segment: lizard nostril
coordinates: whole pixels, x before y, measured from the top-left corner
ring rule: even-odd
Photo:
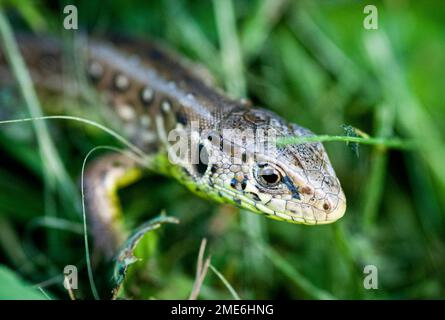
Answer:
[[[330,203],[327,201],[323,204],[323,208],[325,211],[329,211],[331,207]]]

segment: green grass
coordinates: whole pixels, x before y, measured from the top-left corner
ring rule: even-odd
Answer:
[[[210,1],[206,2],[182,1],[146,2],[138,6],[116,1],[105,7],[94,1],[78,1],[80,24],[96,34],[121,32],[136,36],[159,39],[178,51],[208,68],[214,75],[218,84],[234,97],[244,97],[316,132],[317,136],[304,141],[323,141],[346,194],[348,205],[347,213],[337,224],[313,227],[286,224],[197,198],[175,182],[154,175],[120,191],[127,224],[132,230],[163,211],[179,219],[181,224],[162,227],[142,237],[134,253],[141,259],[130,266],[122,295],[143,299],[189,298],[195,282],[195,270],[201,239],[206,238],[211,264],[199,290],[200,299],[304,299],[445,298],[445,196],[445,141],[443,93],[445,7],[437,0],[435,8],[417,1],[408,1],[406,6],[379,2],[379,31],[370,31],[362,29],[363,3],[356,1]],[[97,145],[130,146],[114,129],[102,125],[87,113],[57,117],[58,104],[42,95],[36,96],[29,81],[28,71],[17,54],[11,31],[27,29],[60,32],[61,10],[50,9],[40,1],[19,6],[16,1],[9,1],[0,17],[1,46],[10,53],[13,71],[18,80],[14,87],[0,87],[0,148],[4,157],[0,164],[0,277],[6,277],[11,286],[0,285],[1,296],[70,299],[62,285],[64,265],[78,265],[80,280],[76,298],[93,298],[90,281],[93,277],[98,287],[106,280],[100,273],[88,272],[84,244],[80,189],[76,188],[81,175],[85,156]],[[379,271],[379,290],[363,289],[363,266],[376,265]],[[354,136],[343,133],[345,123],[369,134]],[[359,143],[359,158],[348,149],[347,144]],[[280,143],[299,143],[301,138],[289,137]],[[64,97],[59,103],[68,110],[69,98]],[[12,14],[12,8],[17,8],[18,15]],[[51,114],[44,118],[43,109]]]
[[[42,117],[42,112],[41,107],[33,86],[31,78],[24,62],[20,54],[11,29],[2,10],[0,9],[0,37],[5,54],[9,62],[13,74],[16,79],[29,113],[33,118]],[[43,170],[46,177],[45,181],[49,184],[50,188],[55,189],[59,187],[67,198],[75,201],[79,199],[73,195],[75,189],[61,161],[60,156],[50,136],[49,131],[45,123],[36,121],[33,124],[39,147],[39,151],[43,166]]]

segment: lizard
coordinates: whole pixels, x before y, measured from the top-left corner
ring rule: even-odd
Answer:
[[[125,237],[117,193],[118,187],[137,181],[140,171],[150,170],[173,178],[199,195],[223,203],[229,203],[270,218],[296,224],[313,225],[328,224],[336,221],[343,216],[346,210],[346,197],[322,143],[314,142],[280,146],[263,144],[278,137],[299,136],[304,137],[314,135],[310,130],[287,121],[272,111],[256,106],[245,100],[231,98],[215,85],[192,63],[154,42],[123,37],[113,37],[109,39],[90,39],[77,50],[84,61],[82,65],[90,85],[98,92],[107,107],[107,113],[112,114],[119,123],[123,135],[144,154],[142,162],[118,153],[110,153],[93,160],[85,172],[85,202],[88,220],[96,248],[109,258],[115,254]],[[20,49],[36,86],[60,89],[63,52],[61,42],[55,38],[44,36],[19,36]],[[177,155],[177,137],[186,137],[185,145],[189,150],[194,146],[199,156]],[[3,70],[0,80],[5,77],[6,60],[0,49],[0,66]]]

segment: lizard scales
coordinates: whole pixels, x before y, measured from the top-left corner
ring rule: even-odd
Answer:
[[[181,58],[147,41],[137,41],[125,38],[114,38],[110,41],[92,40],[79,51],[85,54],[85,73],[122,125],[123,134],[148,155],[153,155],[156,159],[153,169],[171,176],[201,195],[222,202],[228,202],[274,219],[310,225],[331,223],[342,217],[346,209],[346,199],[322,143],[308,143],[286,146],[246,155],[251,146],[234,136],[221,136],[224,129],[250,130],[253,135],[261,129],[273,131],[276,136],[302,136],[313,135],[310,131],[295,124],[289,123],[271,111],[250,106],[243,101],[234,100],[212,85]],[[62,54],[61,46],[57,40],[47,38],[25,37],[20,40],[21,49],[36,84],[41,87],[56,87],[61,84]],[[103,247],[109,246],[108,242],[120,242],[104,234],[117,234],[118,227],[114,227],[116,217],[106,211],[113,211],[101,184],[97,171],[114,171],[105,160],[105,166],[98,162],[92,165],[89,173],[90,193],[87,197],[94,234]],[[173,163],[166,161],[170,144],[168,137],[170,130],[181,130],[191,134],[191,124],[197,124],[198,138],[194,138],[200,152],[204,151],[207,161]],[[233,145],[241,152],[241,162],[234,163],[233,156],[234,150],[222,147],[220,139],[234,141]]]

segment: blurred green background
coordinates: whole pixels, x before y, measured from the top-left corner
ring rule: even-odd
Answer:
[[[167,225],[146,236],[138,247],[136,255],[142,259],[131,266],[122,296],[139,299],[186,299],[192,290],[200,241],[206,237],[212,264],[224,277],[242,299],[370,299],[445,298],[445,160],[444,133],[445,7],[442,1],[293,1],[289,0],[247,1],[109,1],[106,5],[101,1],[28,1],[11,0],[0,2],[14,30],[69,34],[61,30],[64,5],[74,3],[78,7],[80,29],[101,36],[114,33],[157,39],[208,68],[231,96],[244,97],[320,134],[343,135],[342,124],[349,124],[375,137],[398,137],[419,142],[412,152],[360,145],[358,158],[343,142],[324,143],[348,199],[347,213],[337,224],[309,227],[278,222],[225,205],[218,205],[194,196],[178,183],[158,176],[149,176],[120,192],[128,226],[133,227],[163,211],[181,221],[180,225]],[[0,298],[33,298],[70,299],[62,285],[64,265],[76,265],[79,269],[79,289],[74,292],[77,298],[93,298],[86,271],[78,182],[84,157],[94,145],[118,145],[114,140],[97,130],[67,121],[47,121],[51,140],[70,178],[63,180],[53,171],[44,170],[34,129],[30,123],[0,125]],[[17,93],[17,86],[0,87],[0,121],[29,116],[26,105]],[[199,295],[200,299],[229,299],[233,296],[215,273],[209,270]],[[365,30],[363,7],[374,3],[378,9],[378,30]],[[375,265],[378,269],[378,290],[366,290],[363,285],[365,265]],[[40,97],[42,108],[58,115],[57,106],[51,100]],[[82,110],[78,101],[69,106]],[[103,274],[94,274],[99,284]]]

